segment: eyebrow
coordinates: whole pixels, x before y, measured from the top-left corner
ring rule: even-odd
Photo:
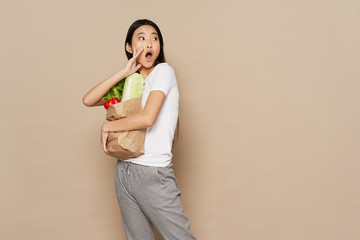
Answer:
[[[143,32],[141,32],[136,35],[145,34],[144,32]],[[155,32],[151,33],[157,35],[159,35]]]

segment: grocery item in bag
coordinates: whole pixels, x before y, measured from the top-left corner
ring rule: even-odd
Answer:
[[[117,89],[116,91],[109,90],[106,97],[113,97],[112,93],[115,92],[121,94],[121,102],[108,106],[106,119],[110,121],[120,119],[142,111],[142,99],[144,80],[141,74],[135,73],[126,78],[121,92]],[[128,160],[126,159],[137,157],[144,154],[144,145],[146,129],[143,129],[119,132],[109,132],[108,138],[106,146],[108,153],[108,155],[122,160]]]

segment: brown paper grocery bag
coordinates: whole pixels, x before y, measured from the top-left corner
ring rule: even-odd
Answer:
[[[110,132],[108,138],[106,146],[107,147],[108,155],[122,160],[126,160],[130,158],[137,157],[144,154],[144,143],[145,139],[146,129],[139,129],[141,130],[136,130],[120,132]],[[110,121],[120,119],[136,113],[142,111],[142,105],[141,98],[134,98],[129,100],[111,105],[107,110],[106,119]]]
[[[129,115],[131,115],[140,112],[142,109],[142,99],[140,98],[133,98],[128,100],[111,105],[108,107],[107,112],[106,119],[110,121],[111,120],[115,120],[123,118]]]
[[[109,133],[107,144],[108,155],[123,160],[128,160],[126,159],[137,157],[144,154],[144,141],[145,137],[146,129],[142,129],[140,130],[129,131],[121,132],[115,132]]]

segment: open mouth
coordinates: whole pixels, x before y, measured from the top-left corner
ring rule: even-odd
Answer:
[[[152,56],[153,56],[152,52],[147,52],[149,53],[146,53],[145,57],[147,61],[151,61],[152,60]]]

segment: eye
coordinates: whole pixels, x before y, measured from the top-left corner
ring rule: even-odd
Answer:
[[[159,38],[155,37],[154,36],[153,40],[157,40]]]
[[[144,37],[139,37],[140,40],[145,39]]]

